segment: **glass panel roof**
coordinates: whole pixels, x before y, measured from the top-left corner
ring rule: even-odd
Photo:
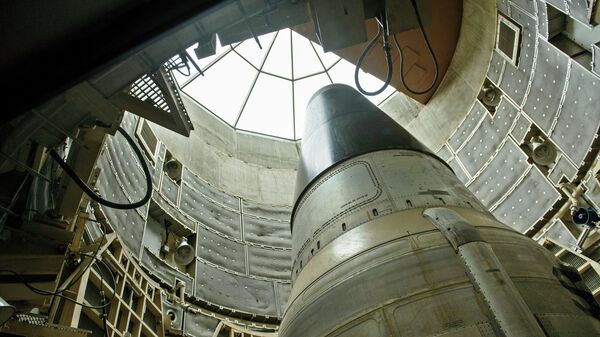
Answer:
[[[196,45],[187,49],[187,54],[201,70],[201,74],[192,64],[189,71],[174,71],[174,76],[182,90],[206,109],[236,129],[292,140],[296,140],[302,137],[306,105],[311,96],[320,88],[331,83],[343,83],[355,87],[354,78],[355,65],[330,52],[325,53],[320,45],[289,29],[259,36],[260,47],[254,38],[229,46],[221,46],[217,40],[217,51],[215,55],[197,60],[194,50]],[[380,87],[383,82],[370,74],[360,71],[361,83],[366,90],[373,90]],[[366,97],[376,104],[380,104],[396,90],[389,86],[381,95]]]

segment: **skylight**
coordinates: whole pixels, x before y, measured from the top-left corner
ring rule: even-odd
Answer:
[[[188,48],[188,54],[202,70],[202,75],[192,66],[189,71],[173,72],[181,89],[206,109],[236,129],[287,139],[296,140],[302,138],[306,106],[311,96],[320,88],[331,83],[343,83],[355,87],[354,78],[355,65],[332,53],[324,53],[320,45],[289,29],[263,35],[258,37],[262,50],[253,38],[230,46],[218,47],[216,55],[202,59],[195,59],[194,46]],[[372,90],[380,87],[384,83],[372,75],[361,71],[360,76],[361,83],[366,90]],[[367,97],[374,103],[379,104],[394,93],[395,89],[390,86],[378,96]]]

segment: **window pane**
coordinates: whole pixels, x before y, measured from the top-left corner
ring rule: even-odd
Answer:
[[[258,37],[262,47],[262,49],[260,49],[254,38],[249,39],[243,42],[235,48],[237,52],[258,69],[259,69],[268,50],[275,36],[275,33],[269,33]]]
[[[257,132],[284,138],[293,139],[292,94],[291,81],[286,80],[263,73],[259,75],[255,86],[252,91],[246,106],[236,127],[240,129]]]
[[[293,63],[294,63],[293,70],[294,79],[318,73],[325,71],[325,69],[321,63],[315,51],[312,47],[309,40],[297,33],[293,32],[292,35]]]
[[[276,39],[268,55],[262,70],[263,71],[276,75],[291,79],[292,74],[291,59],[291,32],[289,29],[285,29],[278,32]]]
[[[206,71],[204,76],[199,76],[182,90],[222,119],[231,125],[234,124],[243,102],[246,97],[257,74],[256,70],[235,53],[230,52]]]

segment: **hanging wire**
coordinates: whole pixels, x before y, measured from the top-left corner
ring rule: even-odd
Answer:
[[[432,59],[434,63],[434,67],[435,73],[433,81],[431,83],[426,89],[419,91],[412,88],[406,83],[404,75],[404,58],[403,51],[398,42],[396,35],[394,33],[393,39],[400,56],[400,78],[403,85],[410,93],[417,95],[425,94],[426,93],[433,89],[438,80],[439,74],[439,67],[438,62],[429,40],[423,25],[421,17],[415,0],[411,0],[411,3],[414,9],[418,24],[423,38],[425,42]]]
[[[140,207],[146,204],[150,200],[152,193],[152,177],[149,170],[148,165],[141,151],[133,139],[127,133],[124,129],[119,126],[116,130],[121,133],[136,155],[142,167],[145,176],[146,184],[146,193],[142,199],[136,202],[123,204],[109,201],[101,197],[95,193],[59,155],[55,150],[51,150],[49,153],[52,158],[57,162],[69,177],[79,186],[81,190],[93,200],[104,206],[117,209],[132,209]],[[106,128],[108,125],[99,125]]]
[[[385,15],[381,15],[377,20],[377,24],[378,32],[363,51],[360,56],[356,64],[354,78],[357,89],[364,95],[369,96],[374,96],[383,92],[389,85],[391,81],[393,72],[393,63],[391,54],[391,50],[389,42],[389,36],[386,23],[385,22]],[[365,90],[360,84],[359,73],[360,68],[364,60],[376,44],[380,38],[382,38],[383,44],[383,49],[386,57],[387,69],[386,79],[382,87],[375,91],[370,92]]]

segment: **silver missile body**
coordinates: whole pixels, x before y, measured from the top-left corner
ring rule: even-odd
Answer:
[[[561,266],[553,255],[535,242],[497,221],[477,199],[457,178],[449,167],[389,117],[352,88],[344,85],[332,85],[319,90],[309,102],[302,146],[295,201],[291,222],[293,247],[292,292],[280,329],[280,337],[350,336],[355,337],[429,336],[600,336],[597,304],[569,267]]]

